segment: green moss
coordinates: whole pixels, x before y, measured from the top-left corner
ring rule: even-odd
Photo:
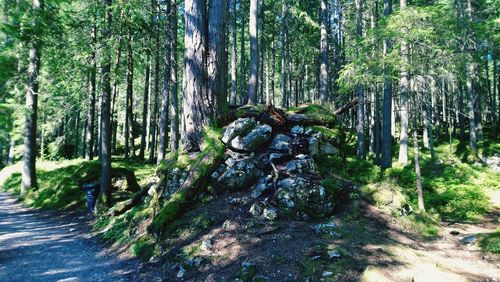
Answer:
[[[131,251],[132,255],[133,255],[140,258],[144,260],[148,260],[150,258],[154,256],[158,256],[159,254],[159,249],[157,245],[153,239],[146,235],[146,236],[141,237],[134,242],[131,246]]]
[[[235,114],[237,118],[253,117],[257,117],[265,111],[265,105],[257,104],[259,105],[246,105],[241,107],[236,110]]]
[[[185,185],[181,188],[182,190],[175,192],[166,202],[158,214],[153,220],[148,231],[159,234],[165,231],[168,224],[177,219],[178,215],[188,209],[198,197],[200,192],[204,191],[208,182],[206,181],[210,175],[218,166],[222,159],[224,151],[224,146],[220,140],[222,133],[222,129],[212,128],[205,128],[204,133],[204,143],[201,152],[195,155],[180,154],[175,159],[185,165],[184,169],[190,171],[190,175]],[[173,159],[169,164],[165,163],[165,167],[159,172],[164,175],[170,173],[170,168],[178,166]]]
[[[500,228],[497,228],[494,232],[480,235],[480,239],[479,244],[483,251],[492,252],[490,253],[500,254]]]
[[[336,117],[333,112],[322,106],[317,104],[306,104],[296,107],[292,107],[287,109],[287,114],[301,114],[315,120],[322,120],[327,126],[332,127],[336,122]]]

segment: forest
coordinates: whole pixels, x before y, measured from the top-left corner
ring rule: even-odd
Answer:
[[[127,0],[0,0],[0,192],[0,261],[6,251],[6,266],[0,266],[0,280],[33,281],[37,272],[52,273],[52,268],[71,269],[71,261],[79,258],[54,251],[55,263],[33,263],[29,269],[19,265],[44,246],[33,239],[45,232],[27,227],[56,217],[50,224],[78,224],[74,234],[90,234],[97,246],[110,252],[111,270],[86,279],[87,266],[46,276],[47,281],[70,278],[106,281],[270,281],[498,281],[500,246],[500,81],[498,61],[500,54],[500,1],[496,0]],[[29,243],[31,251],[15,256],[18,240]],[[69,249],[77,246],[49,238],[43,243]],[[34,219],[20,219],[24,208],[32,210]],[[135,269],[140,264],[139,270],[116,277],[118,269]],[[94,257],[94,250],[85,249],[82,256]]]

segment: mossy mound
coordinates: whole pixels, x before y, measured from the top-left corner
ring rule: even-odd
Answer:
[[[184,170],[189,173],[185,180],[181,183],[174,193],[168,198],[154,218],[149,228],[150,232],[157,235],[161,234],[165,231],[168,224],[177,219],[178,215],[186,211],[190,205],[200,193],[208,188],[207,184],[210,176],[222,161],[225,147],[220,140],[222,136],[221,131],[216,129],[206,128],[204,136],[204,144],[201,152],[195,154],[177,153],[170,155],[160,166],[157,171],[161,180],[156,189],[158,202],[162,196],[162,188],[169,184],[166,182],[169,180],[168,175],[176,168]]]
[[[293,124],[310,125],[316,125],[320,124],[332,128],[336,123],[336,116],[331,111],[320,105],[314,104],[306,104],[296,107],[288,108],[286,112],[288,122]]]

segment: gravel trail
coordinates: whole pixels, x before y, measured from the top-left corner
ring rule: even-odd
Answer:
[[[26,208],[19,203],[9,194],[0,192],[0,281],[134,281],[141,280],[136,271],[140,265],[138,261],[131,259],[120,259],[103,248],[98,244],[97,240],[87,233],[88,228],[83,217],[72,214],[64,216],[58,213],[37,210]]]

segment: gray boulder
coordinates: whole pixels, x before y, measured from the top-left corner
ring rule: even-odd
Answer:
[[[319,152],[319,140],[317,138],[313,137],[312,137],[308,139],[309,147],[309,154],[312,156],[314,156],[318,154]]]
[[[240,150],[248,152],[253,152],[257,150],[271,139],[272,135],[272,129],[268,124],[264,124],[256,127],[246,135],[242,137],[243,136],[236,136],[231,142],[231,147]]]
[[[320,185],[315,185],[305,178],[297,177],[289,177],[278,182],[278,189],[276,193],[276,202],[283,213],[297,216],[301,218],[306,218],[310,217],[315,218],[324,218],[330,216],[333,212],[334,205],[333,200],[333,195],[324,187]]]
[[[224,190],[233,191],[245,189],[253,185],[258,178],[262,176],[262,172],[257,168],[253,162],[245,160],[237,162],[218,178],[216,185]]]
[[[293,174],[291,175],[309,173],[314,173],[316,170],[315,164],[313,159],[309,158],[303,158],[299,159],[293,160],[286,165],[285,170],[287,174]]]
[[[245,135],[247,133],[257,125],[257,122],[252,118],[239,118],[227,126],[223,135],[222,140],[225,143],[227,143],[237,136],[241,135]]]
[[[269,145],[269,149],[287,153],[291,153],[291,139],[289,136],[282,134],[277,134],[274,138],[270,146]]]
[[[321,142],[319,145],[319,153],[323,155],[338,155],[339,152],[337,148],[332,145],[328,142]]]

